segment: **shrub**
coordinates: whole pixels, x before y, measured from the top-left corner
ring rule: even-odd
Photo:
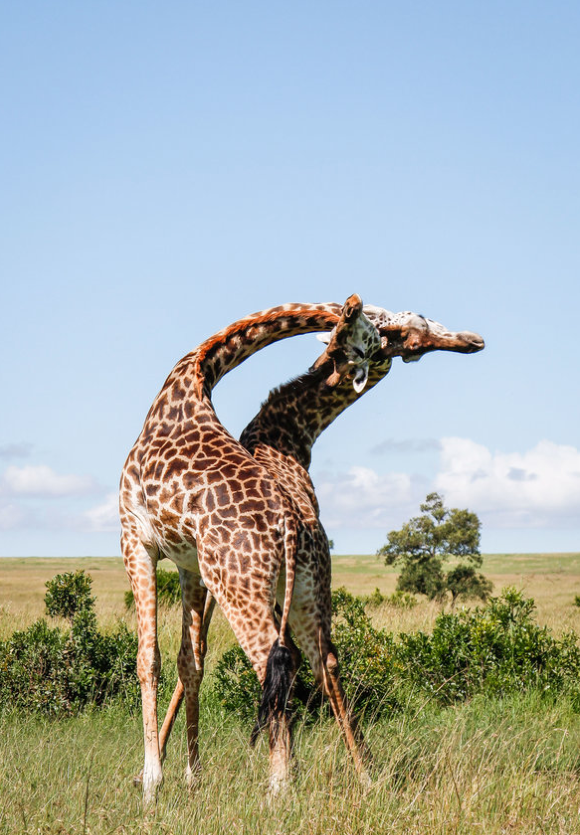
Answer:
[[[83,571],[79,571],[59,574],[44,584],[47,589],[44,600],[47,613],[51,616],[60,616],[71,621],[77,612],[86,608],[91,608],[95,600],[91,595],[92,578]]]
[[[350,701],[360,714],[373,717],[400,709],[411,693],[422,694],[442,706],[469,698],[478,693],[501,696],[509,693],[535,690],[544,695],[570,694],[573,703],[580,710],[580,650],[574,633],[556,639],[546,627],[539,627],[533,620],[534,602],[512,588],[505,589],[500,598],[492,598],[485,607],[459,613],[439,614],[432,633],[417,632],[396,637],[385,630],[375,628],[365,610],[365,600],[353,596],[343,588],[333,594],[334,639],[339,655],[343,685]],[[226,653],[218,663],[213,685],[215,694],[227,710],[246,720],[255,717],[260,695],[258,680],[240,648],[236,647]],[[304,663],[300,673],[299,714],[321,701],[314,697],[314,680]]]
[[[181,603],[181,588],[178,572],[159,569],[157,572],[157,586],[158,602],[160,605],[173,606]],[[133,609],[135,604],[133,592],[130,590],[125,593],[125,604],[127,609]]]
[[[337,648],[340,664],[342,682],[348,699],[361,716],[377,716],[385,711],[399,710],[401,695],[397,686],[397,665],[395,659],[396,648],[393,636],[385,630],[375,628],[365,610],[364,601],[341,588],[332,594],[334,620],[333,641]]]
[[[369,595],[365,595],[359,596],[365,607],[376,608],[380,606],[388,600],[387,596],[382,594],[382,593],[378,587]]]
[[[395,608],[406,609],[414,608],[419,603],[413,593],[397,590],[392,594],[385,598],[387,604]]]
[[[47,607],[62,617],[68,611],[71,624],[68,630],[49,627],[45,620],[39,620],[25,630],[14,632],[9,639],[0,643],[0,707],[12,707],[27,712],[40,712],[55,716],[78,713],[90,704],[100,706],[112,700],[120,700],[131,709],[139,704],[139,691],[136,673],[137,637],[121,622],[110,635],[99,632],[94,611],[94,599],[90,594],[91,578],[82,571],[75,574],[58,575],[48,584]],[[74,607],[69,594],[71,587],[81,589],[74,615],[69,615]]]
[[[421,632],[401,636],[400,656],[412,681],[444,704],[467,698],[479,692],[501,696],[510,692],[537,689],[545,693],[557,693],[567,690],[577,691],[577,680],[580,673],[580,654],[576,635],[568,634],[559,639],[552,636],[547,627],[540,627],[533,621],[534,601],[526,598],[514,588],[506,588],[500,598],[492,598],[486,607],[454,614],[441,614],[437,619],[431,636]]]
[[[414,594],[407,592],[396,590],[392,595],[384,595],[379,588],[376,588],[370,595],[360,595],[358,598],[365,608],[375,609],[384,604],[394,608],[407,609],[415,607],[418,602]],[[341,594],[347,589],[341,589],[335,594]]]

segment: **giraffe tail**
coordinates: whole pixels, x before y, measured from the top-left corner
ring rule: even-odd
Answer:
[[[296,555],[298,538],[296,521],[289,513],[285,520],[284,545],[286,582],[283,608],[280,622],[279,637],[273,644],[268,657],[261,702],[259,707],[257,719],[250,738],[250,743],[253,747],[259,734],[266,726],[270,726],[275,741],[281,722],[289,719],[289,702],[297,666],[295,658],[296,651],[287,633],[289,614],[293,596],[296,567]]]

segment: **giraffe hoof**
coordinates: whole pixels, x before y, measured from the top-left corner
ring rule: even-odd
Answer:
[[[143,781],[143,771],[142,771],[138,774],[133,776],[132,780],[133,786],[138,787],[142,787]]]
[[[365,792],[371,788],[372,784],[372,780],[369,774],[366,770],[361,771],[358,776],[360,784],[362,788]]]
[[[185,774],[185,780],[188,790],[194,790],[199,784],[201,780],[201,767],[198,762],[194,767],[187,766]]]
[[[272,776],[269,782],[268,792],[267,796],[268,804],[273,804],[286,795],[292,784],[291,779],[287,776],[284,777]]]
[[[163,781],[161,768],[152,768],[148,769],[146,764],[142,772],[143,800],[143,804],[145,808],[153,807],[156,804],[158,791]]]

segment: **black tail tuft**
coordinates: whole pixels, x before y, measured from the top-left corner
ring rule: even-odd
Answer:
[[[294,668],[292,654],[289,649],[280,645],[278,638],[273,645],[267,660],[266,676],[264,681],[262,698],[258,713],[258,717],[250,738],[250,743],[253,747],[260,732],[273,720],[273,729],[275,734],[279,720],[288,715],[289,709],[288,704],[294,676]]]

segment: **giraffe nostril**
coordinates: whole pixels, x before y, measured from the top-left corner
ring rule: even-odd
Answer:
[[[360,358],[364,358],[364,351],[361,349],[355,346],[353,346],[353,350],[356,355]]]

